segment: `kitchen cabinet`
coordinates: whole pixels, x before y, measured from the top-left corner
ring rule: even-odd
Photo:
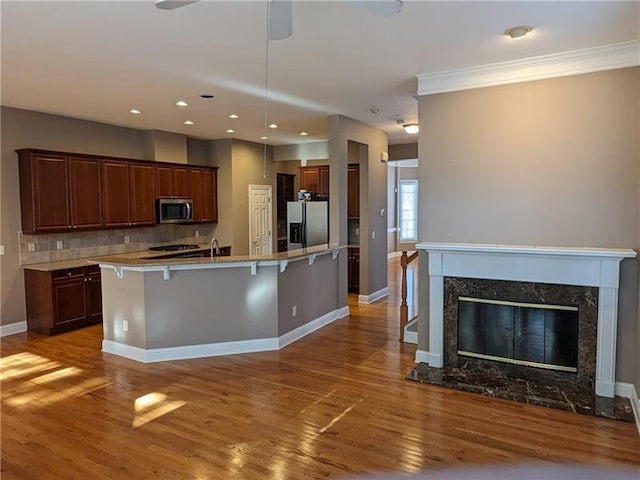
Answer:
[[[140,164],[122,160],[104,160],[102,164],[102,189],[104,214],[103,223],[105,227],[121,227],[151,225],[155,225],[154,204],[155,200],[153,174],[153,166],[145,164]]]
[[[216,169],[191,167],[189,169],[189,183],[191,187],[190,196],[193,200],[193,219],[195,223],[217,222],[217,173]]]
[[[316,193],[318,197],[327,199],[329,196],[329,166],[315,166],[311,167],[300,167],[300,189]]]
[[[159,198],[190,198],[189,171],[189,167],[178,167],[170,165],[156,166],[156,196]]]
[[[287,202],[291,201],[295,201],[295,189],[294,185],[295,175],[291,174],[278,173],[276,180],[276,209],[277,241],[277,252],[284,252],[288,250],[287,241]]]
[[[360,262],[360,253],[359,248],[355,247],[349,247],[347,252],[348,268],[348,290],[351,292],[359,292],[359,284]]]
[[[29,150],[18,150],[19,164],[22,220],[23,233],[27,234],[66,231],[77,229],[89,229],[100,228],[102,224],[101,167],[99,160],[78,156],[70,157],[66,155]]]
[[[99,265],[90,266],[50,271],[25,270],[25,282],[27,321],[29,331],[33,331],[48,335],[55,334],[102,322],[101,276]]]
[[[347,189],[348,211],[348,219],[359,219],[359,164],[349,164],[347,174]]]
[[[69,207],[67,195],[68,189],[67,156],[42,153],[36,153],[26,150],[18,150],[22,225],[23,232],[27,234],[67,230],[70,224]]]

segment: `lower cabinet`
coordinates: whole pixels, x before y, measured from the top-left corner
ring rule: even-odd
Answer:
[[[28,330],[48,335],[60,333],[82,327],[102,322],[101,278],[100,269],[97,265],[45,272],[46,271],[25,270],[25,285],[27,318]]]
[[[359,292],[359,280],[360,262],[359,258],[360,254],[359,248],[349,247],[347,256],[348,262],[348,290],[352,292]]]

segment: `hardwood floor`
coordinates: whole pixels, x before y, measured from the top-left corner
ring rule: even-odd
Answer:
[[[403,380],[413,364],[415,347],[398,342],[399,300],[394,292],[399,273],[394,258],[390,271],[391,298],[373,305],[351,305],[352,314],[277,352],[148,364],[142,364],[100,352],[101,329],[100,325],[50,338],[28,333],[2,338],[2,351],[2,479],[282,479],[313,479],[376,471],[412,472],[456,465],[499,463],[588,463],[608,466],[623,464],[640,466],[640,439],[635,425],[475,395]]]

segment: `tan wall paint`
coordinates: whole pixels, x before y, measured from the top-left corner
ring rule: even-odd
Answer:
[[[144,154],[144,158],[148,160],[152,160],[164,162],[181,163],[188,164],[187,151],[187,137],[183,135],[170,132],[156,130],[144,131],[144,143],[145,149]]]
[[[419,99],[420,135],[420,211],[419,240],[426,241],[635,248],[639,247],[639,180],[638,111],[640,88],[640,67],[467,91],[424,96]],[[637,262],[623,262],[620,305],[617,380],[631,382],[636,379],[637,321],[636,301],[637,291]],[[427,349],[427,319],[420,326],[420,349]],[[425,281],[421,282],[421,297],[426,298]]]
[[[217,178],[218,196],[218,223],[215,227],[213,234],[218,240],[221,245],[232,245],[232,255],[238,254],[235,247],[233,226],[234,222],[233,201],[233,188],[232,184],[233,168],[231,153],[232,145],[232,139],[225,139],[223,140],[215,140],[209,142],[209,161],[212,166],[218,166]]]
[[[387,218],[380,216],[380,209],[386,208],[387,164],[380,161],[380,154],[388,149],[387,136],[385,132],[341,115],[333,115],[329,117],[330,131],[329,150],[330,160],[330,242],[345,245],[347,241],[347,184],[348,144],[349,140],[368,146],[366,161],[360,161],[361,188],[360,223],[361,294],[366,295],[373,293],[387,286],[387,264],[386,260],[387,240]],[[341,255],[339,291],[341,295],[340,304],[346,304],[347,284],[347,268],[346,255]],[[376,240],[371,240],[371,230],[376,231]]]
[[[418,142],[416,142],[401,144],[389,145],[389,160],[393,161],[395,160],[414,159],[418,158]]]

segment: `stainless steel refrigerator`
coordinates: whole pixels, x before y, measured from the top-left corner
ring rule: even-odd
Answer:
[[[328,202],[310,201],[312,202],[287,202],[287,238],[288,250],[304,248],[328,243]]]

